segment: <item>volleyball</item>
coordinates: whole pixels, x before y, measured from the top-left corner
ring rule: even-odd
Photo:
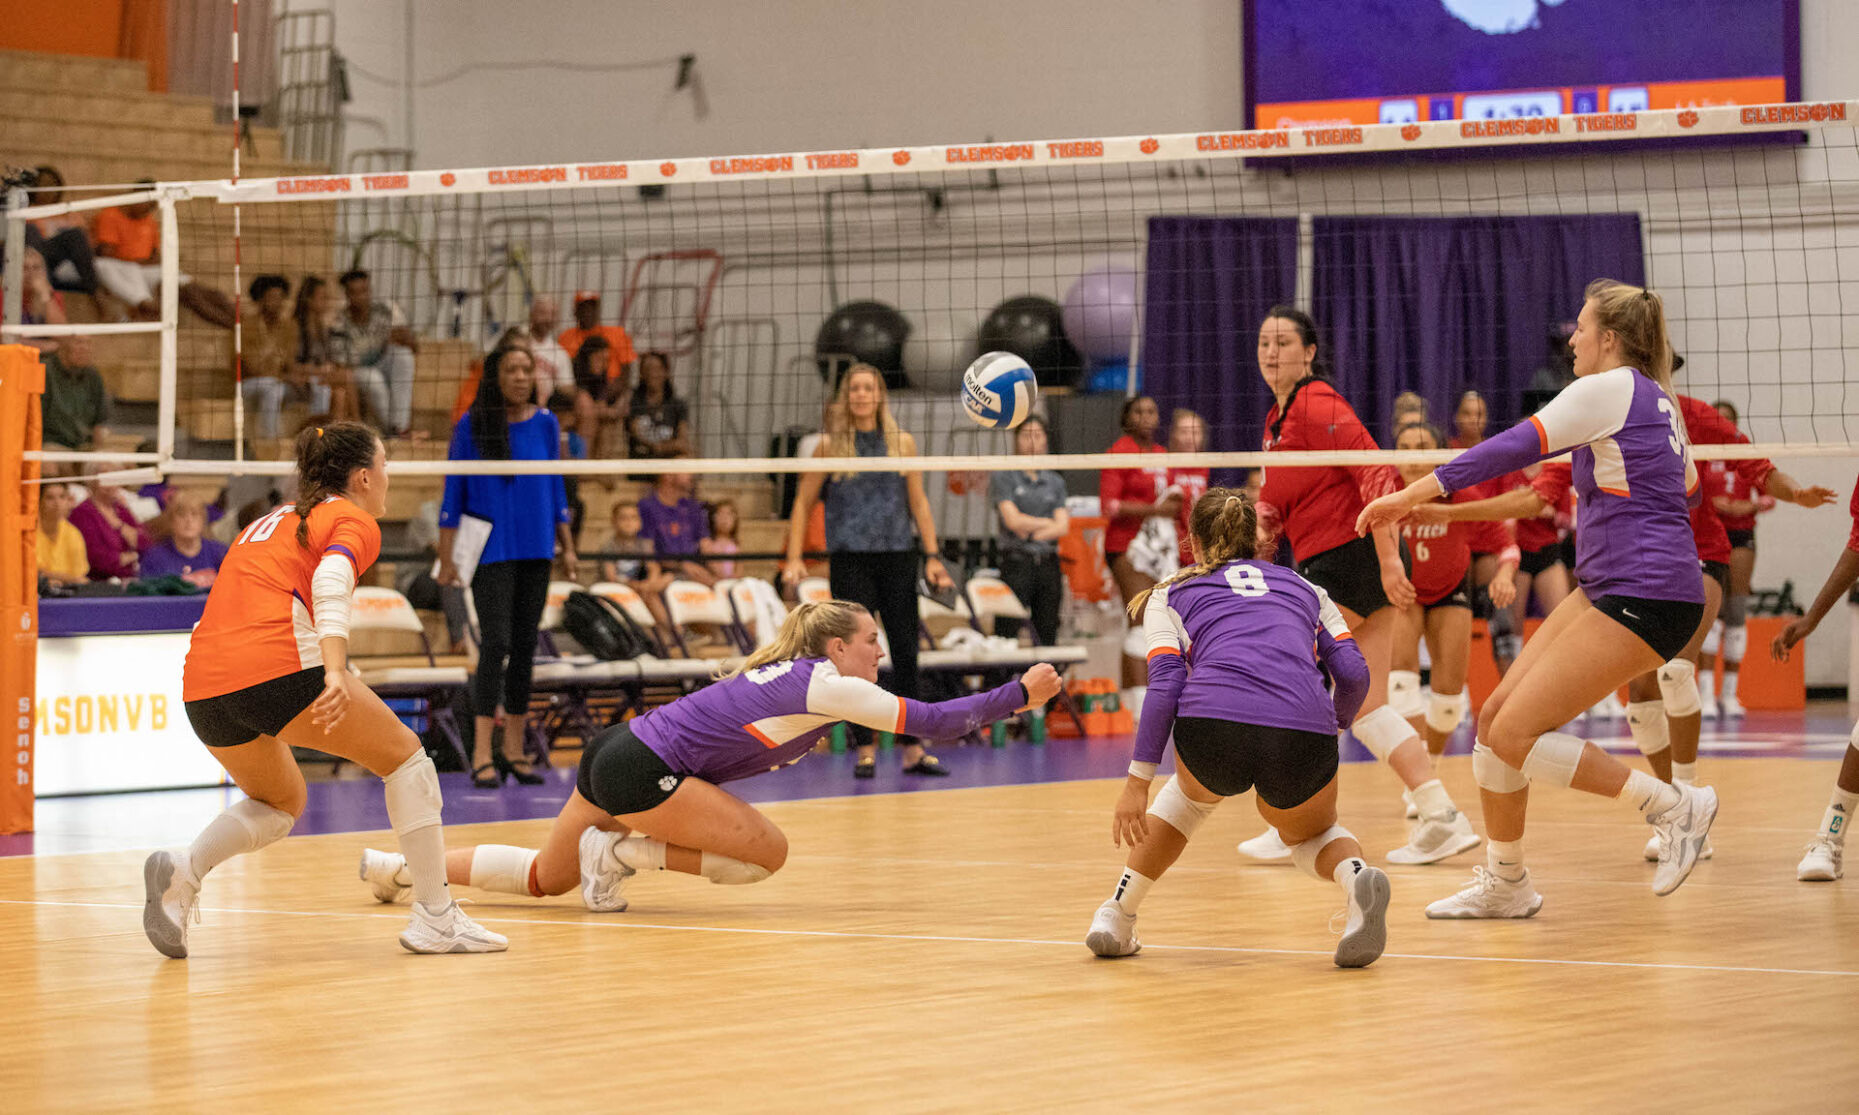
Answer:
[[[1010,429],[1018,426],[1030,415],[1039,395],[1034,372],[1024,360],[1010,353],[996,351],[984,354],[971,363],[964,374],[961,396],[964,409],[970,418],[980,426],[993,429]]]

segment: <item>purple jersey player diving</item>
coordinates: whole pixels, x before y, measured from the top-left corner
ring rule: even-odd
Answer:
[[[875,684],[882,652],[876,624],[864,607],[841,600],[804,604],[788,616],[776,639],[722,681],[601,732],[584,746],[576,785],[541,850],[495,845],[453,849],[447,855],[448,878],[464,886],[535,897],[564,894],[579,883],[585,905],[596,912],[625,910],[622,884],[639,870],[670,870],[729,884],[759,883],[784,865],[787,837],[764,815],[719,785],[794,764],[842,721],[932,740],[953,738],[1057,696],[1061,681],[1051,664],[1035,665],[1020,679],[983,693],[938,703],[924,703],[891,695]],[[360,874],[381,901],[396,901],[408,887],[401,856],[365,850]]]
[[[1291,859],[1307,874],[1339,883],[1347,899],[1347,921],[1334,958],[1339,967],[1364,967],[1379,957],[1385,946],[1389,882],[1382,870],[1365,864],[1357,839],[1336,824],[1337,733],[1352,722],[1369,688],[1369,669],[1339,609],[1325,592],[1286,567],[1255,560],[1257,513],[1244,492],[1218,487],[1205,493],[1190,511],[1189,530],[1196,563],[1131,600],[1131,615],[1143,622],[1151,678],[1128,778],[1115,808],[1112,840],[1132,847],[1124,872],[1093,919],[1085,944],[1100,957],[1126,957],[1141,949],[1134,930],[1137,908],[1150,887],[1179,857],[1193,833],[1223,799],[1256,788],[1258,810],[1291,848]],[[1172,731],[1177,770],[1150,804],[1148,792]]]
[[[1530,784],[1547,783],[1626,801],[1654,826],[1662,842],[1653,893],[1670,894],[1690,874],[1718,809],[1714,790],[1662,783],[1558,728],[1628,681],[1665,663],[1684,647],[1701,620],[1704,596],[1688,511],[1698,481],[1671,381],[1672,356],[1661,299],[1651,291],[1610,280],[1589,284],[1571,343],[1577,379],[1535,416],[1361,511],[1359,532],[1400,521],[1416,506],[1459,489],[1571,450],[1578,525],[1577,573],[1581,583],[1548,617],[1480,711],[1472,763],[1486,822],[1488,863],[1465,889],[1426,908],[1432,918],[1512,918],[1533,916],[1543,904],[1524,865],[1521,846]]]

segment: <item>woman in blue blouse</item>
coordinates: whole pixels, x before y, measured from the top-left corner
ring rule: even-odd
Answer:
[[[562,475],[484,476],[447,476],[440,516],[439,584],[461,584],[452,556],[456,530],[465,514],[490,522],[491,530],[471,583],[480,632],[479,662],[471,685],[476,727],[472,776],[474,786],[496,787],[507,775],[528,786],[545,781],[522,756],[538,630],[558,546],[569,578],[575,577],[576,557]],[[456,425],[449,452],[450,460],[559,460],[561,438],[556,418],[537,404],[533,357],[521,348],[500,348],[487,355],[474,403]],[[493,755],[492,740],[500,707],[506,716],[502,752]]]

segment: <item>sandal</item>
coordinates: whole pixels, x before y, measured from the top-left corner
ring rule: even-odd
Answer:
[[[474,787],[486,789],[499,788],[503,783],[503,774],[494,761],[471,769],[471,780]]]
[[[862,780],[875,778],[876,768],[875,758],[861,758],[855,763],[854,777]]]
[[[951,772],[941,764],[937,757],[926,752],[921,756],[917,762],[903,767],[902,772],[907,775],[942,777],[948,777]]]
[[[529,786],[543,785],[546,780],[544,776],[533,769],[533,765],[526,759],[513,759],[497,752],[493,757],[493,762],[500,775],[512,778],[519,784]]]

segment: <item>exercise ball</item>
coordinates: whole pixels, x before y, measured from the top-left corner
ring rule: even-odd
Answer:
[[[980,317],[979,309],[939,309],[913,312],[914,327],[904,347],[902,369],[912,384],[935,393],[957,393],[961,388],[964,369],[976,354]]]
[[[908,382],[903,370],[903,350],[912,329],[908,320],[895,308],[877,301],[860,301],[842,305],[825,319],[816,337],[816,356],[822,378],[832,387],[836,387],[838,377],[851,362],[868,364],[880,371],[887,386],[894,389],[906,386]]]
[[[1084,273],[1065,294],[1062,319],[1067,338],[1094,365],[1127,358],[1136,317],[1139,276],[1134,266],[1125,262],[1110,262]]]
[[[1124,357],[1094,366],[1082,389],[1087,393],[1125,393],[1130,386],[1128,361]],[[1135,390],[1139,395],[1142,390],[1142,372],[1140,364],[1136,371]]]
[[[1070,386],[1082,372],[1083,358],[1066,337],[1060,305],[1047,298],[1029,295],[1010,299],[997,305],[982,322],[978,346],[982,352],[1007,352],[1020,357],[1032,368],[1039,386]]]

